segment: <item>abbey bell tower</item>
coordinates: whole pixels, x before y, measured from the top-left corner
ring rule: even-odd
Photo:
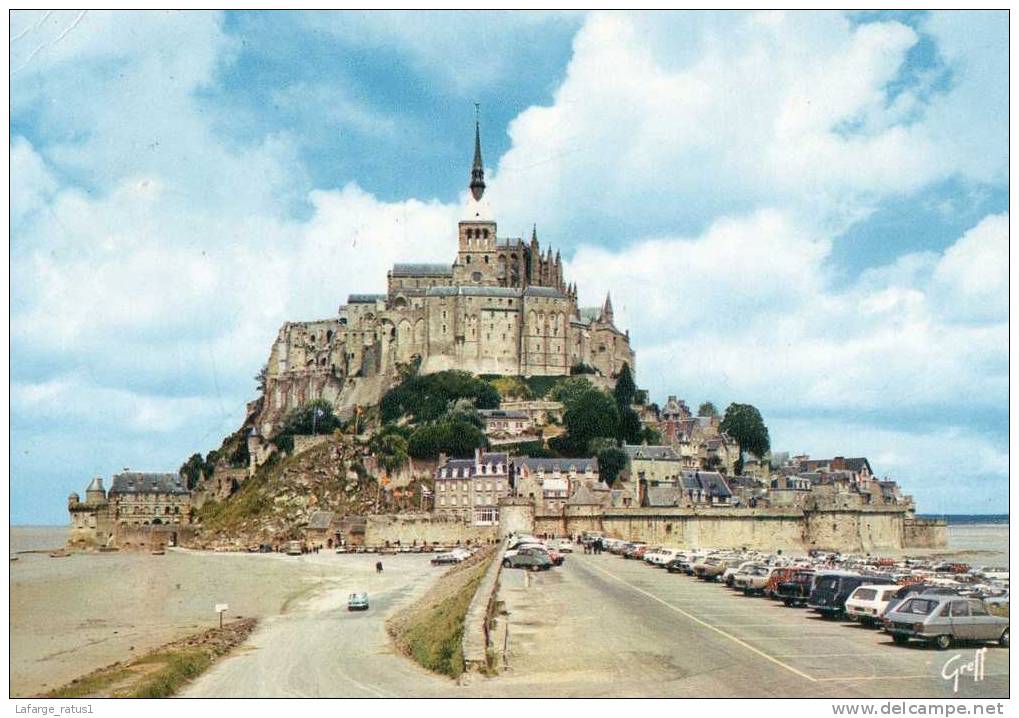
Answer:
[[[480,136],[480,121],[476,118],[475,133],[474,156],[470,174],[469,193],[464,220],[459,221],[459,246],[455,272],[458,279],[464,283],[491,286],[499,286],[504,278],[497,277],[497,259],[496,224],[491,215],[491,209],[484,197],[485,186]]]

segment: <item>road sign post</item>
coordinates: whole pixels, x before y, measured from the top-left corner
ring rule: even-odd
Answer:
[[[223,617],[224,613],[228,610],[228,604],[215,604],[215,610],[219,615],[219,628],[222,629],[223,625]]]

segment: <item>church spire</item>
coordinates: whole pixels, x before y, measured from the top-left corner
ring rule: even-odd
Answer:
[[[474,156],[469,187],[475,201],[480,201],[486,186],[484,180],[484,170],[482,158],[480,138],[479,105],[476,102],[476,130]]]
[[[610,293],[607,292],[606,298],[602,310],[602,318],[607,320],[612,323],[613,319],[613,310]]]

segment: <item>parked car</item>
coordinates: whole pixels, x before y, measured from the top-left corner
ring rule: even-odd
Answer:
[[[667,548],[662,547],[652,552],[645,552],[644,557],[644,561],[650,565],[657,567],[665,567],[671,561],[681,554],[679,549]]]
[[[893,610],[908,597],[925,593],[935,593],[943,595],[958,595],[958,591],[954,588],[937,586],[927,583],[910,583],[898,587],[895,594],[888,602],[882,615],[883,616]]]
[[[857,587],[845,601],[845,615],[851,620],[866,624],[879,623],[889,603],[894,600],[901,587],[893,585],[865,583]]]
[[[535,548],[526,548],[521,549],[512,556],[505,556],[502,563],[503,567],[508,568],[525,568],[532,571],[548,570],[552,567],[553,563],[548,554],[543,550]]]
[[[570,553],[574,552],[574,544],[568,539],[556,539],[549,543],[551,547],[560,553]]]
[[[734,564],[727,567],[720,577],[721,581],[731,588],[735,587],[735,579],[737,574],[749,571],[752,567],[760,565],[758,561],[754,560],[740,562],[738,565]]]
[[[719,579],[722,574],[732,561],[719,557],[708,557],[694,564],[693,569],[694,575],[703,580],[712,581]]]
[[[795,567],[785,566],[776,568],[769,577],[764,590],[764,595],[773,599],[778,599],[777,591],[780,584],[790,580],[796,573],[802,569]]]
[[[941,594],[924,593],[905,600],[885,617],[884,627],[896,643],[905,644],[911,639],[923,640],[942,650],[949,648],[954,641],[993,641],[1004,647],[1009,646],[1009,619],[991,614],[986,604],[982,600]]]
[[[457,564],[465,560],[456,554],[450,552],[448,553],[441,553],[433,557],[430,562],[433,566]]]
[[[303,545],[301,541],[295,541],[289,541],[286,550],[286,554],[292,556],[298,556],[302,555],[303,551]]]
[[[351,593],[348,598],[348,611],[363,610],[368,610],[369,606],[368,595],[366,592],[360,592],[358,593]]]
[[[632,542],[629,546],[623,553],[623,557],[627,559],[634,559],[641,560],[648,547],[642,542]]]
[[[788,581],[779,583],[774,595],[788,607],[806,605],[812,588],[815,572],[811,569],[798,570]]]
[[[747,596],[758,593],[764,592],[771,574],[776,570],[776,567],[760,565],[753,565],[745,571],[737,574],[734,578],[734,587],[740,590]]]
[[[845,603],[851,593],[862,584],[889,585],[894,583],[891,578],[875,576],[869,576],[839,571],[831,571],[817,574],[807,602],[807,607],[826,617],[833,618],[838,618],[843,616],[845,612]]]

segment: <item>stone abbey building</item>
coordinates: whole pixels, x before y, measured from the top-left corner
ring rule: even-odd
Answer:
[[[451,264],[398,263],[388,272],[386,294],[352,294],[334,317],[318,321],[286,323],[280,330],[267,363],[264,400],[255,425],[263,435],[270,435],[274,424],[289,410],[315,399],[327,399],[342,415],[356,405],[374,404],[398,375],[398,367],[419,361],[421,373],[455,369],[482,375],[540,376],[570,374],[573,368],[582,366],[611,381],[626,363],[635,369],[628,333],[616,328],[610,297],[598,309],[579,308],[576,287],[565,280],[560,254],[541,247],[535,230],[529,239],[500,237],[486,198],[479,129],[477,125],[468,201],[457,229],[457,255]]]

